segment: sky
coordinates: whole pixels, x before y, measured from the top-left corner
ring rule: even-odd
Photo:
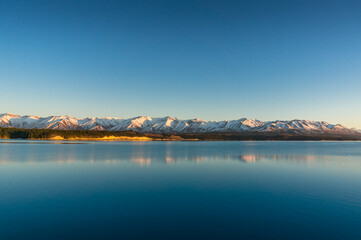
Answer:
[[[155,117],[170,116],[183,119],[200,118],[206,120],[230,120],[244,117],[265,120],[285,120],[298,119],[321,120],[361,129],[361,1],[274,0],[232,1],[195,0],[171,1],[90,1],[64,0],[60,1],[0,0],[0,113],[31,114],[40,116],[59,115],[70,115],[75,117],[106,116],[125,118],[143,115]]]

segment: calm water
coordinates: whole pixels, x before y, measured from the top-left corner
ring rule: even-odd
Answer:
[[[143,142],[70,144],[54,144],[47,142],[21,141],[2,141],[0,143],[0,239],[173,239],[333,239],[361,239],[361,142]]]

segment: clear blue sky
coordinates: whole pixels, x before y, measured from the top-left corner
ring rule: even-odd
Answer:
[[[10,112],[20,114],[34,114],[42,116],[68,114],[76,117],[97,116],[129,117],[141,115],[158,116],[174,116],[185,119],[198,117],[207,120],[237,119],[243,117],[255,118],[263,120],[296,119],[323,120],[361,129],[361,1],[291,1],[256,1],[147,1],[34,1],[0,0],[0,112]]]

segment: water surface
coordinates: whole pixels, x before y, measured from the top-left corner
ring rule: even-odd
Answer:
[[[141,142],[62,144],[44,141],[0,140],[0,239],[191,239],[335,239],[361,239],[361,142]]]

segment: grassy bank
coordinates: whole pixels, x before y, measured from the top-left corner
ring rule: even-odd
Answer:
[[[83,130],[63,130],[41,129],[28,129],[6,128],[0,128],[0,139],[23,139],[46,140],[58,140],[81,141],[185,141],[192,141],[196,140],[205,141],[221,141],[225,140],[232,141],[254,141],[261,140],[290,141],[315,140],[328,141],[357,140],[361,140],[361,135],[353,135],[322,133],[317,134],[301,132],[287,132],[283,131],[279,132],[275,131],[271,132],[250,132],[216,133],[198,133],[194,134],[190,133],[184,134],[159,134],[141,133],[133,131],[105,131]]]

